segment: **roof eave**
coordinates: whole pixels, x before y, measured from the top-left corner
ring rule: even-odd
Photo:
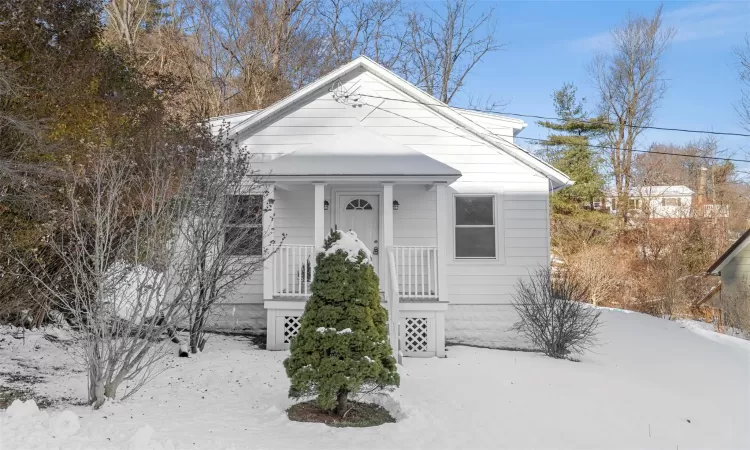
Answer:
[[[433,175],[411,174],[309,174],[271,174],[265,175],[259,174],[259,177],[265,182],[299,184],[305,184],[313,182],[319,182],[333,184],[337,184],[367,181],[381,183],[414,184],[452,183],[458,180],[461,175]]]
[[[750,242],[750,229],[749,229],[731,246],[707,269],[707,273],[713,275],[720,275],[723,268],[737,256]]]

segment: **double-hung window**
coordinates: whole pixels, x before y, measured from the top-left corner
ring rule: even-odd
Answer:
[[[495,212],[495,195],[455,195],[455,224],[454,228],[455,258],[460,259],[495,259],[497,256]]]
[[[232,195],[226,197],[226,208],[225,245],[229,247],[230,252],[235,255],[252,256],[262,256],[263,227],[262,223],[263,209],[263,196],[256,194],[251,195]]]

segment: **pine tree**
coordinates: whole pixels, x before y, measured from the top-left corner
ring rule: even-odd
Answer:
[[[538,124],[554,132],[549,135],[545,143],[544,155],[551,164],[571,177],[576,183],[552,196],[552,205],[554,210],[563,213],[572,213],[583,203],[591,204],[595,198],[600,197],[604,184],[604,179],[600,171],[601,158],[592,149],[589,140],[602,135],[610,126],[604,117],[590,118],[583,106],[585,99],[578,101],[574,84],[566,83],[552,95],[559,122],[541,121]]]
[[[169,3],[163,0],[148,0],[148,10],[144,22],[144,29],[149,32],[154,30],[161,25],[168,25],[172,23],[172,16]]]
[[[372,256],[354,234],[332,231],[324,244],[325,251],[320,252],[316,259],[317,264],[311,288],[312,293],[301,319],[301,327],[291,344],[291,356],[284,361],[286,372],[291,381],[289,396],[296,399],[308,396],[317,396],[317,403],[320,408],[342,414],[346,411],[348,395],[362,390],[381,389],[399,385],[399,378],[387,335],[387,311],[380,305],[379,281],[370,262]]]

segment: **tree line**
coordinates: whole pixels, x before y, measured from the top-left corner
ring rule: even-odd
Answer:
[[[567,83],[551,95],[558,121],[546,120],[537,123],[548,130],[548,137],[539,143],[539,155],[570,176],[576,184],[551,195],[551,225],[553,250],[563,268],[585,281],[593,303],[639,310],[661,316],[693,317],[704,313],[693,307],[707,295],[715,280],[705,277],[705,270],[747,227],[750,214],[750,188],[735,163],[719,158],[736,156],[722,151],[718,140],[709,135],[682,145],[654,142],[644,152],[638,149],[646,143],[642,132],[654,124],[660,102],[668,88],[663,60],[677,31],[664,25],[661,6],[649,17],[632,15],[611,31],[611,48],[593,58],[589,66],[589,80],[595,88],[592,105],[580,97],[575,84]],[[650,186],[686,186],[696,193],[691,207],[666,220],[652,220],[651,202],[643,189]],[[750,87],[750,41],[736,49],[740,81]],[[742,126],[749,128],[748,102],[749,88],[740,92],[735,107]]]

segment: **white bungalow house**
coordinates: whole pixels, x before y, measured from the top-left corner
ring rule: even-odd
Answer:
[[[691,211],[695,191],[684,185],[664,186],[646,186],[630,189],[628,209],[644,213],[651,219],[682,219],[691,217]],[[605,206],[615,215],[618,209],[616,194],[612,190],[605,200]]]
[[[515,281],[540,265],[547,266],[550,259],[548,193],[573,183],[567,176],[515,145],[512,138],[527,125],[520,120],[448,107],[365,56],[358,58],[265,109],[212,119],[213,123],[228,122],[230,137],[257,159],[254,168],[263,174],[273,209],[264,216],[264,226],[273,227],[275,236],[268,236],[264,245],[284,234],[283,244],[265,266],[224,304],[226,311],[224,325],[267,329],[267,349],[286,349],[297,330],[310,289],[304,272],[314,272],[315,254],[330,229],[353,230],[375,255],[374,263],[394,326],[400,328],[401,349],[406,356],[445,356],[445,341],[496,346],[506,343],[508,329],[515,319],[510,303]]]

